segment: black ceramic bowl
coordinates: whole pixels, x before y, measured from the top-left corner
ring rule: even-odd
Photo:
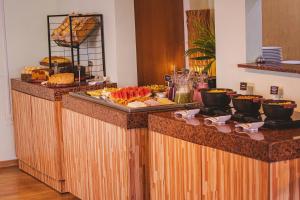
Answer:
[[[231,97],[230,95],[234,93],[233,90],[229,89],[218,88],[214,88],[212,89],[202,89],[200,90],[202,99],[204,105],[208,107],[225,107],[229,105],[231,101]],[[221,92],[213,92],[216,91],[218,90]]]
[[[263,97],[258,95],[237,95],[232,98],[233,105],[234,107],[237,112],[248,114],[255,114],[259,113],[259,109],[261,108],[261,102]],[[247,98],[248,97],[250,98]]]
[[[294,111],[294,107],[295,109],[297,106],[294,101],[286,100],[265,100],[263,103],[263,111],[267,118],[277,120],[283,120],[290,119]],[[291,102],[288,104],[282,104],[280,103]]]

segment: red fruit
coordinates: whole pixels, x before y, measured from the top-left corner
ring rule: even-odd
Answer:
[[[145,87],[143,89],[144,95],[145,93],[145,96],[149,94],[151,91],[151,90]]]
[[[123,91],[122,92],[122,98],[124,99],[128,99],[128,94],[126,90],[125,90]]]
[[[119,92],[115,92],[114,94],[114,98],[120,98]]]
[[[131,98],[135,97],[134,92],[134,90],[130,90],[129,93],[129,98]]]
[[[144,94],[143,90],[139,90],[139,92],[138,92],[140,97],[143,97],[144,95]]]

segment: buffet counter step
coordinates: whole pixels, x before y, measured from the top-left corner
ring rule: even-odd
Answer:
[[[299,199],[300,193],[300,161],[299,140],[300,129],[278,130],[262,130],[258,133],[250,135],[243,133],[236,133],[232,122],[225,126],[221,127],[213,127],[205,125],[201,116],[196,118],[200,123],[198,126],[188,125],[184,121],[175,119],[174,113],[170,112],[151,114],[149,117],[149,155],[150,193],[151,199],[201,199],[215,199],[232,200],[247,199],[252,200],[261,199],[259,200]],[[252,137],[259,133],[260,137]]]

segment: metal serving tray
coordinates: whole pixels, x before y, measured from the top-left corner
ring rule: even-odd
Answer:
[[[157,111],[167,110],[182,109],[191,109],[195,108],[200,107],[200,104],[198,103],[178,104],[164,105],[157,106],[153,106],[137,108],[131,108],[123,105],[117,104],[108,100],[103,99],[94,97],[91,96],[86,94],[85,92],[72,92],[68,94],[72,95],[71,96],[79,98],[96,103],[109,107],[113,108],[130,113],[142,112]]]

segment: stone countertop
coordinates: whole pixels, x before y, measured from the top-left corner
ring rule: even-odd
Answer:
[[[180,108],[165,108],[161,110],[146,111],[136,112],[129,112],[123,111],[118,109],[87,100],[75,96],[69,95],[64,95],[62,100],[63,108],[91,117],[105,122],[113,124],[126,129],[147,128],[148,126],[148,115],[152,113],[166,112],[173,110],[177,110]]]
[[[69,93],[70,92],[74,92],[90,90],[99,89],[105,87],[115,87],[118,85],[115,83],[104,84],[93,86],[85,85],[68,87],[62,88],[49,88],[45,86],[43,86],[39,83],[30,83],[23,81],[19,79],[11,79],[11,86],[12,90],[14,90],[28,94],[34,96],[44,99],[52,101],[60,101],[62,100],[62,96]]]
[[[63,108],[65,108],[84,115],[109,123],[113,124],[126,129],[143,128],[148,128],[148,112],[129,113],[124,111],[116,110],[118,109],[108,107],[103,105],[86,100],[68,95],[64,95],[62,100],[63,104]]]
[[[252,134],[248,134],[237,132],[235,129],[234,122],[230,122],[226,125],[217,127],[215,126],[209,126],[204,123],[204,116],[197,116],[196,118],[201,124],[197,126],[189,125],[184,121],[176,119],[173,112],[166,112],[164,113],[157,113],[149,115],[149,130],[197,144],[233,153],[259,160],[267,162],[275,162],[300,158],[300,128],[293,129],[279,130],[261,129],[258,133]]]

